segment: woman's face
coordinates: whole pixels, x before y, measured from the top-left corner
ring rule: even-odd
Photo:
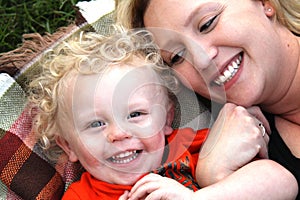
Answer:
[[[263,103],[272,103],[265,100],[270,99],[278,98],[283,91],[274,86],[275,82],[279,84],[286,72],[280,67],[281,63],[284,59],[280,52],[283,45],[280,40],[277,30],[279,25],[271,19],[274,14],[274,9],[268,4],[263,5],[261,1],[243,0],[161,0],[151,0],[144,17],[145,26],[153,32],[156,40],[161,49],[164,60],[178,72],[183,78],[183,83],[189,83],[196,92],[208,98],[222,102],[227,101],[246,106]]]

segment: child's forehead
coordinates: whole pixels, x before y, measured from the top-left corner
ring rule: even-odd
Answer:
[[[112,88],[116,87],[123,88],[123,89],[127,88],[131,90],[138,86],[147,85],[162,85],[161,79],[156,71],[149,65],[136,65],[124,63],[120,63],[107,66],[105,69],[100,72],[82,73],[78,71],[74,70],[73,72],[70,72],[67,78],[65,78],[64,85],[69,85],[66,87],[71,87],[75,89],[77,88],[81,90],[83,87],[90,88],[99,88],[108,86]]]
[[[88,74],[90,75],[77,74],[73,80],[73,90],[69,89],[66,91],[69,95],[67,102],[75,108],[79,107],[82,108],[86,106],[88,107],[109,102],[108,105],[121,106],[120,101],[132,105],[146,101],[153,102],[166,103],[162,100],[167,98],[167,93],[165,89],[152,72],[153,71],[142,67],[124,67],[115,67],[108,69],[105,73],[97,74]]]
[[[133,66],[123,66],[119,68],[112,68],[101,76],[99,76],[98,86],[101,87],[102,84],[105,88],[105,86],[108,85],[112,87],[115,91],[119,91],[123,93],[125,92],[130,93],[132,93],[132,91],[148,90],[152,87],[153,90],[153,86],[160,86],[162,85],[160,80],[157,74],[150,68],[145,66],[139,67]]]

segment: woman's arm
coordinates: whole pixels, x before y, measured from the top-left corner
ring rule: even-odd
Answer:
[[[256,158],[268,158],[267,146],[269,139],[268,133],[263,136],[261,127],[259,127],[259,123],[263,123],[269,133],[269,126],[267,121],[258,107],[251,107],[251,115],[248,110],[240,106],[229,103],[224,105],[224,106],[220,112],[218,117],[209,132],[208,136],[201,149],[197,165],[196,176],[198,182],[201,187],[204,187],[215,183],[239,169]]]
[[[295,199],[298,193],[298,185],[296,180],[294,176],[287,170],[276,162],[269,160],[263,159],[254,161],[244,166],[230,175],[218,182],[210,186],[204,188],[195,193],[193,199],[199,199],[199,197],[206,199],[232,199],[230,200],[239,199],[258,199],[262,200],[264,199],[281,200]]]
[[[129,200],[148,199],[163,199],[167,200],[180,199],[194,200],[205,199],[229,199],[234,200],[247,199],[276,200],[285,199],[283,200],[293,199],[296,197],[298,190],[297,182],[291,173],[278,164],[270,160],[258,160],[248,164],[229,176],[228,176],[219,182],[207,187],[201,189],[195,192],[185,187],[176,181],[172,179],[155,174],[149,174],[138,181],[129,193],[125,192],[120,198],[120,200],[131,199]]]
[[[267,200],[295,199],[298,192],[297,182],[293,175],[288,171],[275,162],[268,160],[259,160],[252,162],[242,168],[219,182],[207,187],[201,189],[195,192],[185,187],[176,181],[172,179],[155,174],[149,174],[137,182],[130,192],[125,192],[120,198],[120,200],[131,199],[129,200],[144,199],[163,199],[167,200],[180,199],[187,199],[191,200],[195,199],[229,199],[233,200],[248,199],[254,199]]]

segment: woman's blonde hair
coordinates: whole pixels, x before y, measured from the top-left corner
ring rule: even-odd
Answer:
[[[108,66],[112,67],[115,64],[131,64],[135,67],[134,58],[138,57],[144,60],[146,66],[150,65],[158,74],[163,84],[172,92],[176,92],[178,85],[178,81],[167,66],[163,62],[160,56],[159,51],[152,39],[151,33],[145,30],[133,31],[128,31],[120,26],[114,26],[113,32],[111,36],[104,36],[94,32],[80,32],[76,33],[70,38],[60,44],[55,48],[45,54],[41,60],[41,65],[42,71],[29,85],[29,102],[35,115],[33,127],[37,137],[43,148],[53,155],[53,158],[63,151],[57,145],[55,141],[56,134],[59,133],[57,117],[59,111],[63,106],[63,95],[68,86],[68,81],[78,73],[85,74],[102,73]]]
[[[116,16],[117,22],[128,28],[140,28],[145,27],[143,20],[146,11],[148,7],[151,0],[119,0],[117,5]],[[287,27],[292,33],[299,35],[300,33],[300,7],[299,0],[268,0],[274,7],[276,11],[276,18],[278,22]],[[266,2],[266,0],[258,0],[261,1]]]
[[[272,4],[276,11],[275,16],[276,14],[276,18],[279,22],[280,23],[285,26],[292,32],[297,35],[300,35],[300,5],[299,0],[270,0],[268,1]]]

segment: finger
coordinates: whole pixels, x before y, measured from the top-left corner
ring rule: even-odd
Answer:
[[[119,197],[119,200],[127,200],[128,198],[129,191],[125,191],[124,194]]]
[[[132,193],[130,193],[129,199],[132,200],[138,200],[142,198],[144,198],[159,188],[158,183],[156,182],[148,182],[143,185],[142,185]]]
[[[270,138],[268,134],[264,134],[266,135],[262,136],[264,140],[264,146],[262,150],[259,155],[262,157],[260,158],[268,158],[266,159],[270,158],[268,156],[268,145]]]
[[[149,174],[148,174],[143,177],[135,183],[135,184],[132,188],[130,192],[130,194],[133,193],[139,188],[143,185],[147,183],[148,182],[155,181],[155,179],[157,179],[162,176],[155,174],[151,173]]]
[[[265,128],[267,133],[270,134],[271,134],[271,131],[268,120],[266,119],[261,110],[258,106],[255,106],[247,108],[247,111],[255,117],[263,124]]]
[[[265,133],[267,133],[265,128],[263,124],[261,123],[259,123],[259,127],[260,127],[262,133],[262,137],[263,137],[266,144],[267,146],[269,142],[269,138],[270,139],[268,134]]]
[[[136,183],[131,190],[129,194],[130,199],[139,199],[143,197],[157,189],[159,187],[159,183],[162,177],[159,175],[151,173],[145,176]]]
[[[168,195],[166,195],[166,191],[164,190],[157,190],[153,192],[148,195],[145,199],[146,200],[152,200],[163,199],[165,200],[169,198],[164,197]]]
[[[259,150],[258,154],[260,158],[266,159],[270,158],[268,156],[268,148],[265,142],[263,142]]]
[[[243,121],[244,125],[244,128],[247,128],[247,124],[252,127],[251,132],[248,126],[247,133],[251,133],[253,132],[255,138],[255,142],[258,148],[258,153],[261,158],[268,158],[268,147],[269,137],[267,133],[267,129],[264,124],[265,122],[268,126],[268,129],[270,129],[268,121],[266,119],[258,106],[257,106],[246,109],[242,107],[238,106],[235,109],[235,111],[239,111],[239,113],[243,113],[245,115],[239,115],[239,118],[250,119],[248,120]],[[246,111],[246,113],[244,112],[242,111]]]
[[[192,199],[194,192],[173,179],[166,178],[164,179],[170,181],[168,185],[168,182],[164,182],[163,187],[160,187],[149,194],[147,195],[146,200],[154,200],[161,199],[165,200],[182,199]]]
[[[270,136],[267,134],[263,137],[264,139],[266,144],[268,145],[268,144],[270,140]]]
[[[259,151],[259,156],[262,158],[268,158],[268,151],[269,135],[267,133],[266,129],[263,123],[257,119],[255,118],[256,122],[257,120],[258,126],[258,127],[261,133],[259,135],[262,139],[261,147]]]
[[[266,135],[266,131],[262,124],[260,123],[257,128],[258,128],[258,134],[257,132],[259,143],[258,142],[259,146],[259,150],[258,154],[260,158],[264,158],[267,159],[268,157],[268,143],[269,137],[267,133]]]

